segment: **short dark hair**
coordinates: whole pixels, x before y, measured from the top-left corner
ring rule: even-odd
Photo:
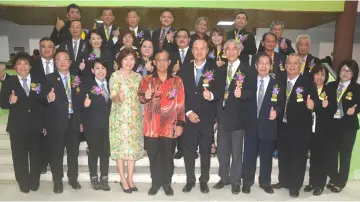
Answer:
[[[262,52],[258,54],[256,59],[255,64],[257,65],[260,60],[260,58],[265,57],[269,59],[270,63],[271,66],[273,63],[272,58],[268,55]]]
[[[339,65],[337,71],[337,81],[341,80],[340,79],[340,72],[342,68],[346,65],[352,72],[353,73],[352,75],[351,82],[355,84],[358,78],[359,71],[359,67],[356,61],[352,59],[344,59]]]
[[[99,29],[94,29],[90,30],[90,31],[88,35],[88,39],[89,38],[87,46],[89,50],[90,54],[93,50],[92,46],[90,42],[91,36],[93,34],[99,35],[101,38],[103,42],[101,45],[100,49],[102,49],[100,50],[104,49],[104,40],[105,40],[103,35],[101,33]]]
[[[314,76],[316,73],[324,71],[325,73],[325,77],[324,84],[326,84],[329,78],[329,72],[327,68],[322,64],[317,64],[312,68],[311,73],[311,77],[314,81]]]
[[[188,29],[184,28],[180,28],[182,29],[177,30],[175,34],[175,37],[177,37],[178,33],[181,31],[185,31],[187,33],[188,37],[190,37],[190,33]]]
[[[156,56],[162,53],[166,53],[168,57],[168,61],[170,59],[170,55],[168,51],[164,49],[161,49],[160,51],[156,53],[154,58],[156,58]]]
[[[138,12],[136,10],[132,9],[128,11],[127,14],[127,15],[131,12],[135,12],[138,17],[140,17]]]
[[[91,66],[92,70],[94,68],[96,63],[98,63],[105,67],[107,70],[108,68],[108,64],[106,60],[101,60],[100,58],[96,58],[94,61],[94,65]]]
[[[236,17],[240,14],[244,14],[246,17],[246,21],[248,21],[248,16],[244,11],[240,11],[238,12],[234,15],[234,19],[236,19]]]
[[[138,57],[136,52],[133,48],[129,47],[124,47],[119,53],[116,59],[116,63],[120,69],[121,67],[121,61],[126,57],[129,55],[132,55],[135,59],[135,64],[136,66]]]
[[[54,56],[54,59],[58,54],[63,53],[67,54],[70,60],[70,55],[68,51],[64,50],[57,50]]]
[[[83,23],[79,20],[72,20],[69,25],[70,28],[72,24],[72,23],[77,22],[79,22],[81,25],[83,29]]]
[[[39,49],[34,49],[33,51],[33,55],[36,56],[40,56],[40,52]]]
[[[271,35],[275,37],[275,41],[277,41],[277,37],[274,33],[270,32],[267,32],[263,34],[262,41],[265,41],[266,36]]]
[[[27,52],[21,51],[17,53],[16,53],[12,62],[12,65],[15,66],[16,62],[20,60],[24,60],[30,63],[31,57]]]
[[[81,14],[81,10],[80,7],[76,4],[71,4],[69,5],[68,5],[66,9],[67,13],[71,10],[69,9],[78,9]]]
[[[44,37],[40,39],[39,44],[41,44],[41,42],[46,41],[51,41],[53,43],[52,39],[49,37]],[[54,43],[54,45],[55,45],[55,44]]]
[[[171,13],[172,17],[175,18],[174,13],[169,9],[163,9],[160,14],[160,17],[164,12],[168,12]]]
[[[102,13],[107,10],[109,10],[113,13],[111,14],[115,14],[113,12],[113,9],[109,7],[104,8],[102,9]]]

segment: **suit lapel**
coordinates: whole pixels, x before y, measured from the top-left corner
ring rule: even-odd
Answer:
[[[73,46],[73,42],[72,44],[73,39],[72,39],[68,42],[67,46],[69,46],[67,48],[71,58],[73,59],[74,62],[75,60],[74,51]]]
[[[26,97],[27,99],[27,96],[23,87],[21,83],[19,82],[21,82],[16,74],[15,78],[16,86],[18,87],[15,87],[19,90],[13,90],[15,91],[15,95],[17,96],[21,96],[25,98]],[[29,88],[30,90],[30,85]],[[30,96],[30,91],[29,94]]]
[[[207,64],[208,64],[207,61],[206,61],[203,68],[202,69],[202,73],[201,71],[202,75],[204,75],[205,72],[210,70]],[[203,84],[203,80],[206,79],[202,76],[201,75],[199,82],[197,86],[197,88],[202,88]],[[210,83],[209,84],[210,86]]]
[[[64,96],[65,96],[66,99],[67,95],[66,97],[66,92],[63,82],[62,77],[61,77],[59,72],[56,72],[56,82],[55,82],[57,85],[59,90],[60,88],[62,92],[60,93]],[[55,90],[55,94],[57,93]]]

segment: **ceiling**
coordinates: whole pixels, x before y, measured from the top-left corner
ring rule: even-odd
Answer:
[[[283,20],[287,29],[307,29],[321,25],[329,22],[335,20],[339,13],[321,12],[309,12],[277,11],[255,10],[245,10],[249,17],[247,29],[254,32],[256,28],[264,28],[268,27],[272,20]],[[57,17],[64,20],[66,10],[62,7],[16,7],[2,6],[0,10],[0,18],[22,25],[54,25]],[[239,10],[229,9],[207,9],[185,8],[172,9],[175,16],[175,20],[173,26],[176,28],[186,28],[190,30],[194,30],[194,25],[197,17],[202,16],[208,17],[210,22],[209,28],[214,27],[219,20],[233,20],[232,16]],[[160,27],[159,16],[162,8],[133,8],[137,10],[141,18],[140,25],[151,30]],[[103,8],[89,7],[82,7],[82,21],[86,28],[91,28],[94,22],[94,19],[99,19]],[[125,27],[126,23],[126,14],[131,8],[127,7],[113,8],[114,15],[116,16],[115,23],[121,27]],[[227,30],[232,28],[231,26],[223,26]]]

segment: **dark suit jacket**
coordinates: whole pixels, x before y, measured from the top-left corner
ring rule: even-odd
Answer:
[[[279,53],[280,53],[286,56],[292,53],[295,53],[295,51],[292,46],[291,42],[292,41],[286,38],[285,39],[285,43],[287,44],[288,48],[286,49],[282,49],[280,48],[281,40],[285,38],[283,37],[282,37],[278,40],[277,44],[278,42],[279,49]],[[258,53],[263,52],[264,52],[264,47],[262,45],[261,41],[258,48]]]
[[[9,109],[9,113],[7,127],[7,131],[11,133],[20,133],[35,132],[39,134],[41,133],[44,126],[45,114],[45,110],[44,106],[40,103],[40,97],[29,85],[30,92],[28,97],[25,92],[17,76],[11,76],[3,82],[0,95],[0,99],[1,108],[5,109]],[[15,104],[10,104],[9,99],[13,89],[18,99]],[[41,81],[40,79],[36,78],[36,76],[31,74],[31,83],[39,84]]]
[[[183,62],[181,62],[181,58],[179,49],[175,50],[175,51],[170,53],[170,57],[171,61],[169,68],[169,72],[172,72],[174,66],[179,60],[180,68],[180,69],[184,68],[186,64],[190,63],[191,60],[194,60],[194,57],[192,53],[192,49],[190,48],[188,48],[188,50],[186,54]]]
[[[154,55],[158,52],[160,51],[159,45],[159,41],[162,28],[160,28],[155,30],[154,30],[152,34],[152,40],[154,48]],[[166,36],[165,34],[165,37],[162,49],[164,49],[168,51],[169,52],[171,52],[177,48],[174,35],[174,39],[173,43],[167,41]],[[171,31],[175,34],[176,31],[172,26],[167,33],[171,33],[169,32]]]
[[[141,57],[140,57],[137,64],[134,66],[133,71],[139,73],[142,77],[146,75],[149,75],[153,73],[154,72],[151,72],[147,71],[145,65],[146,65],[146,61]],[[150,58],[151,64],[155,70],[155,66],[153,62],[153,58]],[[146,74],[144,75],[144,70],[146,70]]]
[[[85,132],[90,131],[94,129],[109,128],[109,117],[112,103],[110,98],[106,103],[104,95],[98,95],[91,93],[92,87],[95,86],[99,86],[96,82],[94,77],[89,79],[80,85],[81,90],[80,97],[80,103],[82,103],[81,107],[82,111],[81,115],[81,119],[83,126]],[[90,106],[86,108],[84,107],[84,103],[86,96],[87,93],[91,102]],[[107,85],[107,91],[109,92],[109,85]]]
[[[255,135],[261,139],[272,140],[277,140],[278,122],[278,118],[283,111],[284,106],[285,102],[284,97],[285,91],[286,89],[281,88],[283,85],[280,80],[275,79],[270,76],[270,80],[266,90],[265,89],[265,94],[263,100],[261,107],[260,105],[259,117],[257,117],[257,112],[258,108],[257,103],[257,97],[256,95],[258,83],[258,77],[256,73],[251,79],[256,80],[250,83],[255,86],[251,87],[255,90],[255,94],[249,103],[247,110],[248,110],[247,125],[247,135]],[[269,119],[271,107],[276,111],[277,117],[274,121]],[[277,84],[279,90],[279,94],[278,92],[277,98],[272,98],[273,94],[273,90]]]
[[[246,123],[245,121],[247,116],[246,112],[247,112],[246,108],[248,104],[252,97],[255,93],[253,87],[254,85],[252,84],[251,75],[256,73],[254,69],[250,68],[247,64],[241,62],[239,66],[236,71],[237,72],[240,70],[244,75],[245,73],[245,78],[242,89],[242,94],[240,98],[235,98],[234,92],[236,87],[236,83],[235,78],[236,74],[235,73],[233,79],[231,82],[229,88],[229,96],[227,101],[225,101],[225,107],[223,107],[224,96],[226,83],[228,64],[226,64],[218,69],[219,71],[219,77],[221,85],[219,84],[220,91],[219,89],[220,94],[218,104],[217,117],[220,123],[225,125],[225,127],[230,131],[235,130],[246,129]]]
[[[75,61],[75,59],[72,41],[72,39],[68,40],[64,40],[60,45],[58,49],[59,50],[63,51],[67,51],[70,55],[72,62],[70,69],[71,74],[78,75],[80,70],[79,67],[79,66],[83,59],[86,59],[87,49],[87,45],[85,40],[80,39],[80,44],[78,48],[78,51],[77,56]]]
[[[207,60],[215,64],[216,66],[216,61],[218,60],[217,55],[217,47],[212,47],[214,48],[209,48],[208,57],[207,55]],[[228,61],[223,50],[221,50],[219,55],[220,59],[226,63]]]
[[[184,65],[184,68],[179,71],[179,75],[183,81],[185,92],[185,113],[191,110],[197,114],[200,118],[200,122],[194,125],[201,126],[211,126],[215,123],[215,119],[216,111],[217,101],[219,97],[219,81],[222,81],[217,77],[221,76],[218,73],[217,68],[214,64],[207,61],[204,66],[202,70],[202,74],[208,71],[213,71],[214,75],[214,80],[210,81],[208,89],[213,94],[214,98],[212,101],[204,100],[203,93],[204,89],[203,84],[204,77],[201,77],[198,85],[196,85],[194,71],[194,62],[189,63]],[[186,116],[186,124],[192,124],[188,118]]]
[[[249,55],[254,55],[256,52],[257,51],[255,38],[254,34],[246,31],[244,29],[240,30],[235,29],[227,33],[227,39],[235,39],[235,32],[236,34],[239,30],[239,34],[244,35],[248,35],[246,40],[244,41],[243,42],[244,49],[242,51],[239,57],[239,60],[240,58],[241,62],[245,62],[248,65],[250,61],[249,60]]]
[[[304,70],[303,75],[309,77],[307,78],[312,80],[314,78],[311,78],[311,71],[313,67],[317,64],[320,64],[321,63],[320,59],[319,59],[315,57],[310,54],[308,54],[307,57]]]
[[[284,79],[286,76],[286,70],[285,68],[286,60],[285,56],[280,53],[275,53],[274,51],[274,58],[273,65],[271,73],[274,73],[279,79],[284,80]],[[255,64],[258,57],[261,53],[258,53],[254,55],[251,60],[251,67],[255,68]]]
[[[312,81],[301,75],[300,74],[293,87],[287,104],[286,113],[288,128],[291,128],[292,131],[294,131],[294,138],[298,138],[302,140],[309,138],[312,130],[312,111],[308,109],[306,104],[308,95],[310,95],[310,97],[314,102],[315,106],[314,111],[316,112],[319,106],[321,108],[321,104],[319,100],[317,90],[314,83]],[[301,88],[304,90],[301,94],[303,100],[298,100],[297,96],[299,96],[296,92],[297,88]],[[287,77],[282,88],[286,91]],[[283,116],[280,117],[280,122],[284,121],[283,120]],[[284,98],[286,101],[286,96],[284,93]]]
[[[191,35],[190,38],[190,43],[189,45],[191,48],[195,40],[200,39],[199,35],[198,35],[195,33]],[[204,36],[204,39],[207,43],[209,40],[209,36],[207,34]]]
[[[151,35],[150,31],[144,28],[140,27],[138,27],[138,31],[135,42],[135,46],[136,46],[138,50],[140,50],[141,44],[144,39],[150,39],[151,41]]]
[[[45,67],[43,65],[42,60],[40,57],[39,59],[33,60],[31,63],[31,68],[32,66],[30,73],[31,71],[31,74],[35,76],[35,77],[40,79],[43,82],[45,82],[45,75],[46,77],[44,69]],[[54,71],[56,71],[55,59],[54,61],[53,59],[53,63]]]
[[[60,76],[59,72],[55,72],[47,75],[45,80],[44,87],[40,94],[42,102],[47,104],[46,111],[47,115],[45,124],[48,131],[50,131],[49,134],[53,134],[55,132],[64,132],[68,127],[68,106],[69,104],[61,76]],[[81,102],[79,98],[79,93],[76,89],[71,86],[71,92],[73,112],[73,126],[75,131],[80,131],[80,115],[79,110]],[[53,87],[56,97],[55,101],[49,103],[47,97],[48,93],[50,92]]]
[[[105,78],[109,79],[111,75],[114,71],[114,66],[113,68],[114,62],[114,58],[112,54],[109,50],[105,49],[102,49],[100,55],[100,60],[103,60],[107,62],[107,77]],[[84,81],[93,76],[93,74],[91,71],[91,70],[94,65],[94,60],[91,60],[89,54],[91,53],[87,52],[86,55],[84,52],[85,63],[86,65],[84,70],[79,70],[78,76],[79,75],[80,75]]]
[[[341,122],[337,121],[335,124],[333,123],[329,125],[337,128],[340,128],[345,131],[355,131],[359,129],[359,124],[357,115],[360,111],[360,87],[359,83],[351,82],[344,93],[341,99],[344,115],[341,120]],[[328,85],[328,91],[336,94],[338,87],[339,82],[337,81],[333,81],[335,82],[330,82]],[[354,115],[347,115],[347,112],[349,108],[355,106],[353,105],[357,104]],[[351,97],[346,95],[350,94],[348,93],[352,93],[351,99],[348,99]],[[334,122],[334,117],[333,119],[334,114],[333,113],[331,117]],[[341,134],[336,134],[339,135]]]
[[[105,29],[103,24],[101,25],[99,25],[101,26],[97,28],[99,31],[101,35],[104,40],[103,41],[103,48],[105,48],[107,49],[115,55],[116,50],[115,49],[115,44],[113,42],[113,37],[114,37],[113,33],[117,28],[118,30],[118,26],[114,25],[113,24],[111,30],[110,34],[109,39],[106,38]],[[121,34],[121,31],[120,32]]]
[[[55,26],[51,34],[51,40],[54,42],[55,46],[59,45],[63,41],[72,39],[72,38],[71,34],[69,30],[70,26],[70,22],[68,21],[66,21],[64,27],[59,31],[58,31]]]

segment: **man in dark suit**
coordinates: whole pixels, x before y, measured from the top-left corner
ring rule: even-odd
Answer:
[[[67,14],[66,15],[67,19],[64,21],[65,20],[60,20],[60,18],[58,16],[57,19],[56,24],[51,34],[51,38],[55,45],[56,46],[60,44],[61,44],[62,41],[66,40],[70,40],[72,37],[69,29],[70,27],[70,22],[74,20],[80,20],[81,18],[80,8],[78,5],[74,4],[71,4],[67,6],[66,10]]]
[[[46,75],[52,73],[57,70],[56,69],[54,58],[55,50],[55,46],[50,37],[45,37],[40,40],[39,44],[40,48],[40,58],[39,58],[35,60],[31,61],[31,73],[34,77],[39,78],[42,83],[46,81]],[[41,165],[42,165],[41,169],[41,173],[43,174],[47,172],[47,166],[49,165],[50,161],[50,155],[49,151],[50,151],[48,140],[48,136],[43,136],[41,139]]]
[[[7,126],[7,130],[10,135],[10,139],[15,177],[21,192],[28,193],[30,190],[37,191],[39,187],[40,179],[40,146],[41,136],[43,136],[45,111],[43,106],[40,101],[39,96],[40,89],[41,84],[39,79],[30,74],[30,55],[24,52],[18,52],[14,59],[14,67],[18,75],[16,76],[9,77],[3,84],[0,95],[0,99],[1,108],[5,109],[9,109],[9,114]]]
[[[317,64],[320,64],[321,60],[313,56],[309,53],[310,47],[310,36],[308,35],[299,35],[296,40],[296,47],[297,51],[301,58],[301,66],[300,73],[305,76],[310,80],[314,79],[312,78],[311,77],[311,71],[313,67]]]
[[[151,39],[151,35],[150,31],[144,28],[138,26],[140,20],[140,16],[139,16],[137,11],[133,10],[130,10],[127,14],[126,20],[128,24],[130,30],[134,31],[136,39],[135,42],[135,46],[136,46],[138,50],[140,50],[141,44],[144,39]]]
[[[260,155],[260,170],[259,183],[261,188],[267,193],[274,193],[274,192],[271,186],[272,156],[277,139],[278,123],[277,118],[283,109],[283,97],[284,89],[280,88],[282,85],[278,79],[277,80],[269,74],[272,65],[271,61],[271,57],[263,53],[259,54],[255,63],[257,74],[251,79],[255,80],[253,88],[256,90],[256,96],[253,96],[251,101],[248,106],[248,111],[247,124],[244,147],[243,178],[243,184],[242,193],[250,193],[250,188],[254,183],[254,182],[258,152]]]
[[[200,183],[200,191],[203,193],[208,193],[209,189],[207,183],[209,179],[211,143],[213,132],[213,126],[215,122],[215,119],[217,99],[219,95],[217,91],[218,84],[217,86],[216,64],[207,62],[206,58],[208,51],[207,42],[203,40],[195,40],[192,51],[195,57],[195,61],[184,65],[183,69],[180,70],[179,75],[183,80],[185,92],[186,123],[184,129],[184,133],[182,138],[182,142],[186,172],[187,176],[187,182],[183,189],[183,192],[190,192],[195,185],[196,180],[195,175],[195,156],[198,144],[200,146],[201,174],[199,179]]]
[[[286,69],[287,73],[286,84],[280,88],[286,89],[285,104],[283,115],[280,119],[279,132],[279,182],[272,187],[276,189],[288,188],[290,192],[290,196],[295,197],[299,197],[299,191],[303,184],[306,167],[309,143],[312,132],[312,112],[316,110],[317,107],[321,106],[317,94],[317,90],[314,83],[306,77],[300,74],[300,69],[301,57],[297,54],[293,53],[288,56],[286,64]]]
[[[276,78],[283,79],[286,77],[285,65],[286,61],[285,57],[283,54],[275,52],[276,42],[277,38],[276,35],[270,32],[268,32],[263,35],[261,43],[265,48],[265,49],[263,53],[259,52],[252,57],[251,62],[251,66],[255,68],[256,61],[258,60],[259,55],[263,55],[264,53],[270,57],[272,61],[272,65],[270,69],[270,73],[272,76],[276,76]]]
[[[248,64],[241,62],[238,57],[241,53],[241,46],[234,38],[225,43],[224,48],[228,63],[218,69],[220,82],[219,89],[221,89],[218,103],[217,116],[218,122],[217,147],[219,164],[219,171],[220,181],[214,185],[214,189],[220,189],[231,183],[232,187],[231,191],[234,195],[240,193],[241,178],[242,170],[242,161],[243,139],[245,132],[245,120],[247,116],[246,111],[248,101],[254,94],[251,83],[250,76],[255,73],[255,70],[249,67]],[[230,167],[230,156],[232,156],[232,163]]]
[[[152,34],[152,40],[154,48],[154,55],[158,52],[163,49],[167,50],[168,52],[172,52],[172,50],[176,48],[175,42],[174,39],[174,34],[175,30],[172,26],[172,24],[174,20],[174,16],[171,10],[163,10],[161,13],[160,18],[161,24],[161,28],[154,30]]]
[[[232,30],[227,33],[227,39],[235,39],[238,43],[242,43],[243,47],[243,49],[239,57],[240,61],[248,65],[250,61],[249,60],[249,55],[253,55],[257,52],[255,38],[253,33],[247,32],[245,29],[246,26],[248,21],[248,17],[246,13],[242,11],[236,14],[234,20],[235,25],[235,29]]]
[[[290,40],[282,36],[284,27],[284,23],[282,21],[278,20],[273,20],[270,26],[270,32],[274,33],[276,35],[277,41],[276,45],[275,50],[276,53],[280,53],[286,56],[290,54],[295,52],[295,50],[293,48]],[[265,50],[265,48],[261,41],[258,48],[258,52],[264,52]]]
[[[82,188],[77,180],[78,174],[78,160],[80,136],[80,119],[79,108],[80,102],[79,96],[80,90],[79,86],[80,82],[77,76],[72,75],[69,70],[71,63],[70,55],[66,52],[60,50],[55,56],[57,71],[46,76],[46,80],[41,94],[41,98],[44,103],[47,103],[47,114],[52,115],[47,117],[46,124],[46,129],[49,134],[49,143],[51,150],[50,158],[51,158],[50,164],[53,178],[54,186],[53,191],[56,193],[62,193],[63,189],[63,185],[62,181],[63,175],[63,165],[64,149],[66,148],[67,153],[68,171],[67,173],[69,186],[70,184],[74,190]]]
[[[87,45],[85,40],[81,39],[82,22],[75,20],[70,23],[70,30],[72,38],[70,40],[66,40],[62,41],[58,49],[60,51],[65,51],[69,53],[72,61],[71,63],[70,72],[75,75],[79,74],[80,69],[79,68],[80,64],[84,61],[87,55]]]

